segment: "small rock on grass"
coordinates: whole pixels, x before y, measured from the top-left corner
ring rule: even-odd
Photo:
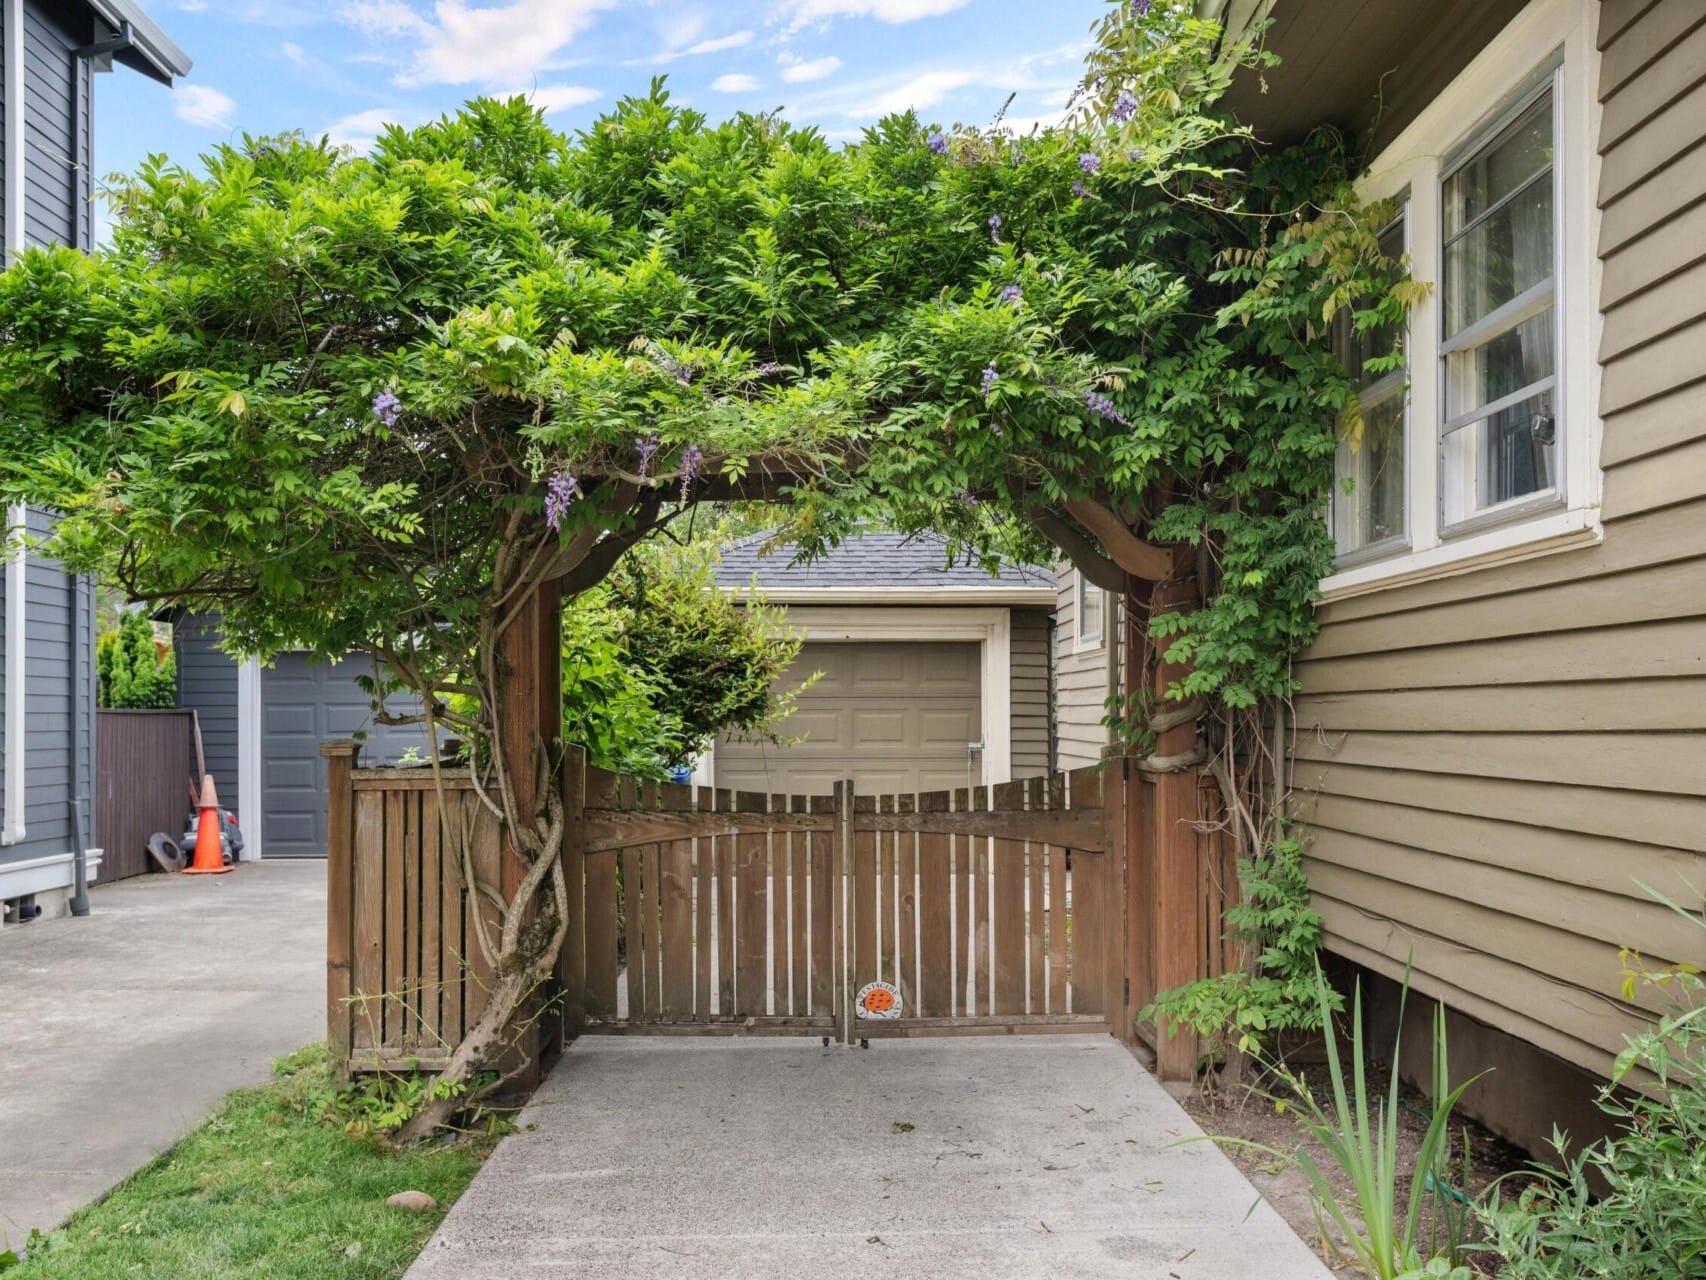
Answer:
[[[387,1205],[407,1211],[421,1213],[433,1211],[437,1208],[437,1202],[432,1196],[417,1190],[406,1190],[387,1197]]]

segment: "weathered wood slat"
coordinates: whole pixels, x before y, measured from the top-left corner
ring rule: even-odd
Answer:
[[[615,1017],[617,1012],[618,930],[617,852],[608,851],[583,859],[586,870],[586,915],[587,1015],[589,1019]]]
[[[735,842],[730,836],[716,836],[715,841],[715,868],[717,884],[716,914],[718,975],[717,981],[718,995],[716,1013],[720,1016],[732,1016],[735,1011],[735,968],[734,964],[735,902],[734,890]],[[715,791],[715,808],[718,813],[734,809],[733,791],[720,788]]]
[[[435,790],[441,784],[446,791],[471,791],[473,784],[466,768],[442,768],[436,776],[431,768],[400,768],[382,767],[357,769],[352,772],[350,785],[354,790],[388,792],[398,791]]]
[[[645,966],[643,957],[642,924],[645,911],[641,863],[643,855],[640,847],[629,847],[621,851],[621,894],[624,931],[624,964],[628,1017],[634,1018],[644,1017],[648,1009],[645,986]]]
[[[903,1014],[910,1016],[918,1012],[919,929],[919,910],[917,880],[917,832],[895,832],[897,881],[896,898],[899,918],[896,945],[897,985],[902,993]],[[904,795],[898,798],[898,807],[903,813],[916,808],[916,796]]]
[[[851,974],[848,979],[852,994],[878,977],[877,967],[879,962],[876,881],[878,869],[877,836],[874,830],[855,831],[853,850],[853,917]],[[857,795],[855,799],[855,815],[865,807],[874,812],[876,797]]]
[[[470,793],[447,793],[443,806],[434,808],[435,836],[441,856],[440,908],[442,951],[441,1037],[448,1043],[459,1043],[463,1033],[463,1007],[467,948],[473,943],[463,935],[463,871],[461,862],[463,815],[475,800]]]
[[[892,832],[876,832],[878,856],[877,888],[878,910],[878,977],[898,987],[897,956],[898,916],[897,907],[898,888],[896,835]],[[879,811],[893,814],[897,797],[892,795],[878,796]]]
[[[768,1012],[767,1002],[768,962],[767,929],[769,920],[767,886],[768,870],[767,836],[762,830],[736,836],[736,905],[735,944],[736,950],[735,1013],[745,1016],[765,1016]],[[736,810],[750,813],[765,813],[768,808],[768,796],[762,793],[739,792],[735,797]]]
[[[976,997],[967,1004],[971,1014],[994,1015],[991,953],[994,929],[992,913],[993,840],[973,836],[971,840],[973,873],[970,889],[971,903],[972,978]],[[976,787],[971,794],[972,810],[987,811],[990,800],[989,787]]]
[[[832,1016],[834,1011],[834,918],[838,899],[839,873],[835,870],[833,837],[819,832],[807,833],[810,873],[811,951],[811,1000],[809,1012],[814,1016]],[[813,810],[829,813],[833,821],[833,797],[810,797]]]
[[[587,998],[587,945],[586,890],[587,865],[583,855],[585,766],[583,753],[579,747],[570,747],[566,754],[563,783],[565,830],[562,854],[567,902],[567,927],[560,966],[564,992],[563,1021],[565,1033],[570,1036],[577,1035],[586,1018]]]
[[[790,927],[789,931],[790,985],[789,1013],[798,1016],[810,1015],[809,986],[809,918],[808,889],[810,832],[789,832],[777,837],[787,848],[790,889]],[[789,797],[790,812],[803,813],[808,810],[808,799],[801,794]]]
[[[1046,940],[1044,906],[1044,869],[1046,844],[1034,842],[1025,846],[1027,879],[1025,899],[1025,913],[1027,929],[1027,1013],[1035,1014],[1046,1013],[1046,977],[1045,970]],[[1047,802],[1044,780],[1036,779],[1026,784],[1027,801],[1036,808],[1043,808]]]
[[[724,836],[785,831],[832,831],[833,815],[795,814],[640,812],[588,810],[585,853],[708,835]],[[926,832],[935,834],[997,836],[1094,849],[1102,848],[1103,835],[1096,815],[1078,812],[985,811],[963,813],[903,814],[892,812],[860,814],[855,817],[856,830],[879,832]]]
[[[403,925],[405,898],[403,791],[387,791],[384,796],[384,939],[382,984],[378,993],[383,1005],[382,1023],[384,1043],[405,1045],[408,1026],[399,998],[403,989]]]
[[[494,945],[501,929],[498,908],[489,895],[501,885],[503,853],[498,825],[470,798],[466,812],[474,815],[469,849],[475,881],[465,891],[464,935],[466,939],[466,977],[464,989],[464,1028],[472,1028],[485,1011],[494,978],[491,963],[479,943],[477,931],[481,921]]]
[[[355,797],[354,872],[353,906],[354,912],[352,995],[360,999],[352,1008],[352,1045],[357,1052],[370,1051],[384,1043],[383,1020],[384,963],[383,959],[385,890],[383,824],[384,796],[378,793],[365,793]]]
[[[709,1018],[711,1014],[713,939],[712,915],[714,896],[714,847],[710,838],[699,838],[693,842],[695,885],[694,944],[694,1009],[699,1018]],[[695,804],[702,809],[710,809],[714,804],[714,794],[710,788],[698,788]]]
[[[954,1014],[952,937],[953,899],[952,837],[932,831],[918,836],[920,974],[917,1013],[924,1017],[946,1017]],[[917,799],[923,817],[945,808],[951,800],[947,792],[921,793]]]
[[[416,833],[420,845],[421,887],[419,893],[421,928],[417,1043],[422,1051],[449,1053],[455,1047],[442,1036],[442,975],[445,970],[440,910],[441,906],[440,879],[443,871],[438,834],[437,808],[438,796],[433,791],[420,794],[416,822]]]
[[[972,910],[971,887],[973,876],[973,836],[950,836],[949,843],[953,866],[953,913],[954,977],[950,1015],[970,1016],[970,995]],[[962,812],[969,808],[971,792],[965,788],[951,792],[950,801],[953,811]]]
[[[1025,1015],[1026,947],[1025,903],[1026,871],[1024,843],[1010,839],[999,839],[992,842],[994,889],[993,925],[995,946],[993,1003],[992,1012],[997,1015]],[[1023,783],[1004,783],[994,788],[995,804],[1008,809],[1024,802]]]

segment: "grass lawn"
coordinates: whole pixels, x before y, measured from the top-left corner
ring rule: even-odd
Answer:
[[[332,1084],[325,1050],[316,1045],[279,1060],[269,1085],[229,1093],[206,1121],[168,1151],[121,1183],[104,1199],[79,1211],[58,1231],[35,1240],[23,1265],[6,1273],[7,1280],[95,1280],[130,1276],[165,1280],[394,1280],[404,1272],[490,1151],[490,1141],[392,1155],[371,1141],[349,1138],[339,1122],[319,1115]],[[423,1190],[440,1204],[436,1212],[414,1213],[386,1206],[386,1197],[403,1190]]]

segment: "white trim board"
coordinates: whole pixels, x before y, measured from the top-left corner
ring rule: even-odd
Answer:
[[[67,852],[37,857],[0,865],[0,898],[9,900],[23,895],[38,894],[74,887],[74,853]],[[89,883],[96,883],[104,854],[101,847],[91,847],[85,851],[86,870]]]
[[[768,586],[761,583],[757,591],[769,604],[794,604],[918,606],[962,607],[968,605],[1000,605],[1052,608],[1056,595],[1055,587],[1048,585],[1021,586],[994,584],[987,586],[920,587],[894,586]],[[727,588],[736,599],[751,594],[751,587]]]
[[[977,642],[981,649],[981,692],[984,784],[1009,781],[1012,761],[1011,654],[1011,616],[1008,608],[918,607],[853,605],[794,606],[786,609],[786,624],[804,630],[806,643],[839,641],[900,643],[936,641]],[[714,749],[697,764],[695,782],[703,770],[715,778]]]
[[[243,861],[264,859],[263,753],[262,726],[263,709],[261,664],[258,658],[250,658],[237,664],[238,760],[239,824],[243,834],[245,846],[240,856]]]
[[[5,175],[4,211],[0,213],[4,234],[0,265],[8,265],[25,246],[25,91],[25,66],[23,0],[0,0],[0,22],[4,23],[5,64],[3,80],[5,99],[5,133],[0,149],[4,153]]]
[[[1423,581],[1599,540],[1601,493],[1598,347],[1601,333],[1597,143],[1602,109],[1599,103],[1598,0],[1532,0],[1372,163],[1357,190],[1367,200],[1409,194],[1406,211],[1410,255],[1417,277],[1437,285],[1410,313],[1407,339],[1410,367],[1405,489],[1408,544],[1383,557],[1338,568],[1321,582],[1322,598],[1330,601],[1384,587]],[[1559,272],[1554,307],[1559,331],[1557,386],[1564,422],[1561,500],[1531,513],[1519,506],[1501,523],[1446,528],[1441,511],[1437,425],[1443,421],[1441,374],[1441,180],[1447,158],[1559,52],[1554,155]]]
[[[3,795],[0,799],[0,846],[20,843],[26,836],[26,666],[27,602],[26,556],[23,541],[27,528],[27,509],[19,505],[7,509],[4,539],[11,552],[5,563],[5,734],[0,749],[0,770],[4,775]]]

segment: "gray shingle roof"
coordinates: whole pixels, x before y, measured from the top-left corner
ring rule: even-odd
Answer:
[[[895,587],[997,588],[1012,587],[1053,587],[1054,573],[1046,566],[1009,564],[993,577],[976,564],[947,565],[947,542],[937,534],[903,535],[872,531],[846,541],[825,556],[809,564],[796,563],[792,547],[781,546],[762,558],[758,553],[768,540],[761,534],[726,547],[715,577],[720,585],[739,588],[748,585],[756,572],[762,588]]]

